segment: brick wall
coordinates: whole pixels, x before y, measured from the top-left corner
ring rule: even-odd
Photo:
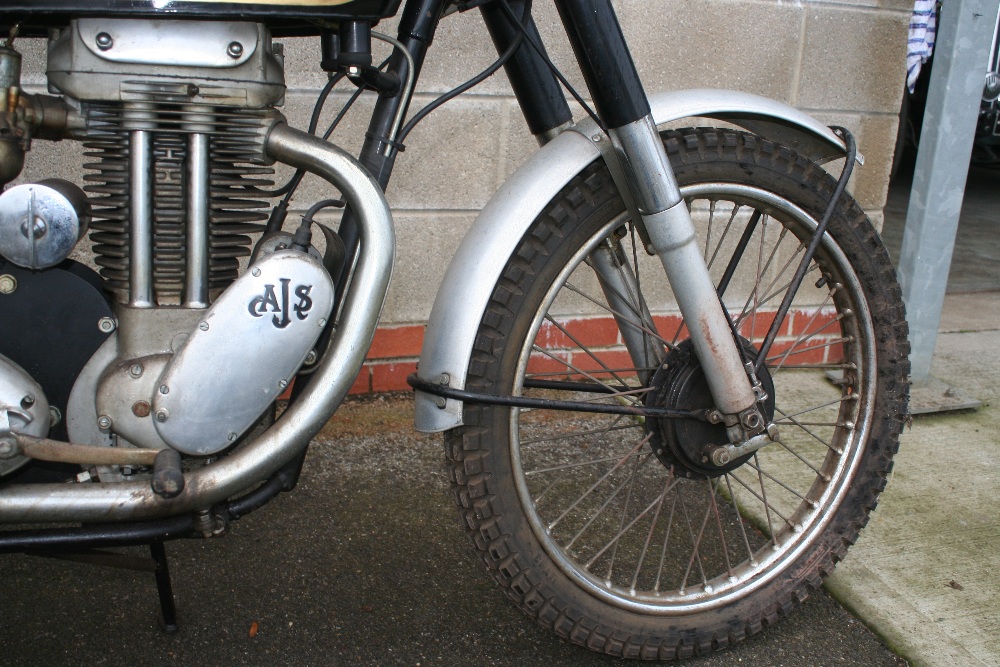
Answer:
[[[774,0],[615,0],[615,5],[645,86],[651,91],[704,87],[730,88],[768,96],[795,105],[826,123],[843,125],[855,132],[867,162],[853,179],[852,191],[876,222],[880,222],[893,150],[903,82],[908,0],[872,0],[809,2]],[[434,113],[411,133],[387,192],[397,225],[397,262],[380,329],[355,391],[405,389],[404,377],[414,369],[424,324],[448,261],[469,225],[495,190],[537,147],[501,74]],[[414,110],[487,66],[496,57],[477,12],[449,17],[441,26],[425,68],[413,103]],[[303,128],[325,75],[318,69],[319,49],[315,39],[285,39],[288,92],[283,110],[293,124]],[[77,148],[66,142],[54,146],[36,142],[25,178],[80,178],[82,159]],[[550,3],[536,1],[536,19],[553,59],[581,90],[585,90]],[[360,147],[371,103],[361,101],[332,138],[354,153]],[[28,47],[25,68],[28,91],[42,91],[43,45],[21,41],[19,47]],[[323,182],[307,179],[294,200],[296,212],[327,196]],[[330,119],[348,92],[332,94],[325,119]],[[394,22],[385,22],[376,29],[394,35]]]

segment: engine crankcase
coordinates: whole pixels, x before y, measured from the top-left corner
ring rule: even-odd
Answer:
[[[334,305],[333,282],[319,261],[303,252],[283,249],[256,262],[210,307],[163,371],[153,395],[152,414],[157,432],[170,446],[186,454],[209,455],[225,449],[244,433],[286,388],[318,340]]]
[[[4,356],[0,354],[0,476],[14,472],[30,460],[23,456],[14,456],[6,459],[3,454],[8,448],[12,450],[15,445],[9,435],[16,433],[38,437],[47,437],[51,423],[51,418],[48,402],[40,385],[31,378],[24,370]]]

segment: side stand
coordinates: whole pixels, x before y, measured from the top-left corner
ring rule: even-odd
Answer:
[[[95,549],[79,551],[26,551],[25,554],[85,563],[113,568],[154,573],[160,607],[159,623],[162,630],[168,634],[174,634],[179,629],[165,546],[163,541],[149,541],[150,559]]]

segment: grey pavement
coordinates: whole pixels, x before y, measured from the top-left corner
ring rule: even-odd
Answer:
[[[20,555],[0,556],[0,663],[11,665],[104,664],[113,665],[426,665],[579,666],[623,664],[561,641],[511,605],[480,564],[459,524],[448,488],[440,436],[421,436],[412,430],[412,398],[399,395],[346,403],[311,448],[299,488],[233,525],[230,535],[212,541],[184,541],[168,544],[181,628],[175,636],[162,635],[155,622],[156,600],[152,575]],[[741,665],[760,667],[834,665],[894,667],[904,664],[869,630],[821,590],[785,621],[731,650],[685,663],[692,666]]]

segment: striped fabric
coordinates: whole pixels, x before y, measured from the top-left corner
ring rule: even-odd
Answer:
[[[937,0],[915,0],[914,7],[911,17],[909,28],[907,60],[907,84],[909,91],[913,93],[917,79],[920,73],[922,66],[932,55],[936,36],[937,8]]]

